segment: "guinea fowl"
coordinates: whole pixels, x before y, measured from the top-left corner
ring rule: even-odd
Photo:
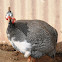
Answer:
[[[9,22],[7,30],[7,34],[8,38],[10,41],[13,47],[17,50],[24,54],[24,57],[28,57],[28,62],[32,61],[31,60],[31,56],[32,57],[34,58],[34,62],[35,62],[35,59],[38,58],[43,57],[41,56],[47,55],[51,57],[54,57],[56,52],[57,37],[58,35],[56,29],[55,29],[47,23],[43,21],[39,20],[18,20],[14,22],[13,18],[12,20],[12,16],[13,16],[11,11],[9,11],[8,13],[7,11],[6,18],[7,20],[8,18]]]

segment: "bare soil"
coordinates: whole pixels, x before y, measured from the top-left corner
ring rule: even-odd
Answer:
[[[23,54],[22,54],[14,49],[13,47],[6,44],[0,44],[0,62],[27,62],[27,58],[24,58]],[[48,56],[44,56],[39,59],[38,58],[38,62],[62,62],[62,53],[57,53],[54,59],[53,59]]]

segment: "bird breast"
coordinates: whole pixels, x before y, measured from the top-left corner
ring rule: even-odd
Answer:
[[[11,42],[18,48],[21,53],[25,53],[26,51],[31,49],[32,48],[30,43],[27,42],[27,40],[21,41],[23,42],[19,41],[15,41],[15,39],[14,41],[15,37],[13,37],[10,42]]]

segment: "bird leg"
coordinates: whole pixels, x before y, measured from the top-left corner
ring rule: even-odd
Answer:
[[[31,60],[31,55],[30,57],[29,55],[28,60],[27,62],[30,62]]]

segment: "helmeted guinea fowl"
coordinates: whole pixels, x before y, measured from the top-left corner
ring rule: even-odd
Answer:
[[[6,15],[6,18],[8,18],[9,22],[7,30],[7,34],[8,38],[10,41],[13,47],[17,50],[24,54],[24,57],[30,57],[30,56],[34,58],[39,58],[47,54],[48,56],[53,57],[55,56],[56,50],[57,38],[57,34],[58,36],[56,29],[55,29],[47,23],[43,21],[39,20],[18,20],[13,23],[14,20],[12,18],[11,20],[12,14],[10,10]]]

